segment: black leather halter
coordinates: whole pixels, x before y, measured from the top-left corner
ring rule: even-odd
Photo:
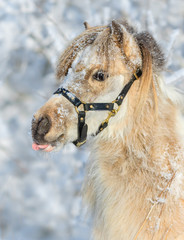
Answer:
[[[75,106],[75,109],[78,115],[78,139],[73,142],[77,147],[81,146],[82,145],[86,142],[87,136],[88,125],[85,122],[86,111],[109,111],[108,117],[101,123],[95,135],[99,134],[100,132],[108,126],[109,119],[117,114],[124,99],[130,88],[135,80],[137,80],[142,75],[142,71],[138,68],[135,73],[132,76],[130,80],[124,87],[120,93],[115,100],[110,103],[85,103],[83,102],[79,99],[72,93],[68,90],[63,88],[58,88],[58,90],[53,94],[61,94]],[[83,107],[83,111],[79,111],[78,107],[82,105]],[[115,105],[116,103],[117,107],[115,109]]]

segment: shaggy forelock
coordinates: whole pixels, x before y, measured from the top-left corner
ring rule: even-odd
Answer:
[[[165,60],[164,55],[161,50],[159,46],[155,40],[150,33],[146,32],[142,32],[138,33],[132,26],[130,26],[126,20],[114,20],[110,24],[106,26],[96,27],[92,27],[88,29],[76,38],[71,43],[61,56],[58,62],[56,73],[57,80],[63,76],[67,75],[68,71],[72,64],[78,53],[85,48],[90,45],[97,46],[98,51],[97,52],[98,56],[102,58],[102,62],[104,60],[103,57],[104,57],[106,62],[109,62],[109,54],[110,44],[112,44],[112,40],[111,36],[116,34],[117,43],[119,43],[118,47],[120,48],[123,54],[123,48],[122,50],[123,42],[123,29],[120,27],[122,26],[133,36],[139,47],[141,51],[143,47],[147,49],[151,53],[153,67],[153,71],[160,71],[164,68]]]
[[[97,38],[98,34],[104,30],[104,27],[95,27],[97,28],[92,28],[83,32],[83,33],[73,40],[72,42],[64,52],[59,59],[56,71],[56,75],[57,79],[59,79],[63,76],[67,75],[68,70],[71,66],[74,60],[79,52],[84,49],[88,46],[92,44],[95,40]]]

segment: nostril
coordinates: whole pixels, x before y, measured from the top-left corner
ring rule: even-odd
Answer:
[[[51,127],[51,122],[49,117],[47,116],[43,116],[45,117],[41,117],[39,120],[33,119],[32,124],[32,134],[34,141],[38,142],[39,143],[45,142],[44,141],[44,137],[49,131]]]
[[[37,132],[39,135],[46,135],[44,134],[48,133],[49,130],[51,126],[50,119],[49,121],[48,117],[43,117],[38,121]]]

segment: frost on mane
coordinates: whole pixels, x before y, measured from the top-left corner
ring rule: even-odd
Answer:
[[[87,135],[91,153],[89,159],[83,190],[84,198],[92,214],[94,223],[93,240],[127,240],[170,239],[184,239],[184,197],[184,125],[182,113],[183,96],[164,84],[161,73],[164,68],[165,60],[161,49],[152,35],[147,32],[138,32],[125,21],[115,20],[106,26],[88,27],[85,31],[71,42],[58,61],[56,77],[61,81],[61,88],[67,89],[67,95],[60,93],[49,99],[42,108],[38,110],[34,117],[32,126],[33,146],[35,150],[41,149],[47,151],[53,150],[63,146],[69,142],[75,142]],[[80,100],[80,105],[75,105],[75,96]],[[94,108],[95,104],[102,107],[101,111]],[[89,109],[84,109],[87,102]],[[111,111],[110,104],[114,104]],[[120,103],[117,99],[121,99]]]

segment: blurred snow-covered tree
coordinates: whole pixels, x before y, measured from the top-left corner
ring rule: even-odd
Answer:
[[[0,239],[7,240],[54,240],[58,239],[69,240],[83,240],[89,239],[89,231],[88,222],[84,221],[80,195],[80,189],[83,177],[84,165],[88,154],[83,150],[77,151],[71,144],[59,153],[49,156],[39,155],[31,150],[30,122],[34,111],[52,94],[56,87],[56,83],[54,79],[54,70],[58,56],[72,39],[83,30],[83,22],[88,21],[90,25],[107,24],[112,18],[126,17],[139,29],[149,30],[157,39],[162,46],[168,60],[169,71],[165,74],[166,80],[184,90],[184,31],[183,27],[184,5],[183,0],[162,0],[158,1],[152,0],[121,0],[117,1],[103,0],[31,0],[0,0],[0,7],[0,101],[0,212]]]

